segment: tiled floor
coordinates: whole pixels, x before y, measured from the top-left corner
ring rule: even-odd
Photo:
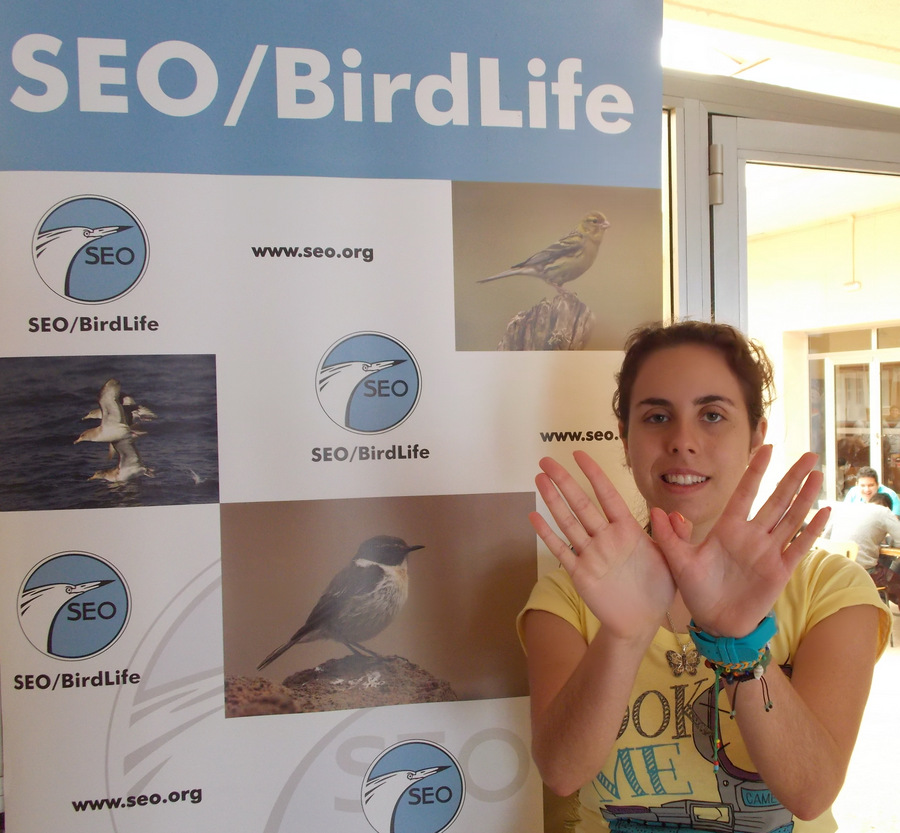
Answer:
[[[834,806],[834,813],[839,825],[839,833],[900,833],[900,770],[895,765],[900,747],[900,614],[897,607],[892,604],[894,645],[888,648],[877,664],[870,696],[844,787]]]

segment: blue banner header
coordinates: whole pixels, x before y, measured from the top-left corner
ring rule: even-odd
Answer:
[[[661,75],[658,52],[662,21],[661,0],[576,0],[559,4],[536,0],[507,0],[446,2],[354,0],[298,2],[79,2],[17,2],[0,2],[4,22],[0,58],[0,167],[7,170],[83,170],[520,181],[525,170],[531,181],[659,188],[658,146],[660,133]]]

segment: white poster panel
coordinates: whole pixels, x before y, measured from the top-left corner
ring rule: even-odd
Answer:
[[[95,0],[86,4],[1,2],[0,249],[4,256],[0,318],[0,605],[5,809],[8,830],[317,829],[408,831],[542,829],[540,780],[529,756],[527,680],[513,620],[546,558],[527,523],[537,459],[589,449],[628,492],[610,400],[622,339],[632,326],[661,316],[659,197],[660,4],[605,0],[499,3],[210,3],[127,6]]]

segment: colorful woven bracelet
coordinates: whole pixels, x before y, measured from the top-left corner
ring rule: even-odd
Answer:
[[[770,711],[773,705],[769,696],[767,683],[763,675],[771,660],[770,640],[778,632],[774,612],[772,610],[752,632],[741,638],[725,637],[713,637],[698,629],[693,621],[690,625],[693,640],[699,652],[704,656],[706,665],[714,671],[713,702],[718,704],[720,684],[723,679],[728,684],[735,684],[758,678],[762,685],[763,702],[766,712]],[[717,773],[719,769],[719,752],[722,746],[720,732],[718,706],[713,710],[713,768]],[[736,716],[732,708],[731,719]]]
[[[771,660],[771,652],[768,642],[758,653],[756,657],[751,661],[729,664],[715,663],[709,659],[705,659],[706,666],[717,672],[718,676],[730,684],[760,678],[765,671]]]

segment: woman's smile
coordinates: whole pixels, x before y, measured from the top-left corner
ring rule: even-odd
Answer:
[[[682,487],[688,487],[700,485],[709,481],[710,477],[693,472],[686,472],[675,471],[666,473],[661,476],[665,484]]]

